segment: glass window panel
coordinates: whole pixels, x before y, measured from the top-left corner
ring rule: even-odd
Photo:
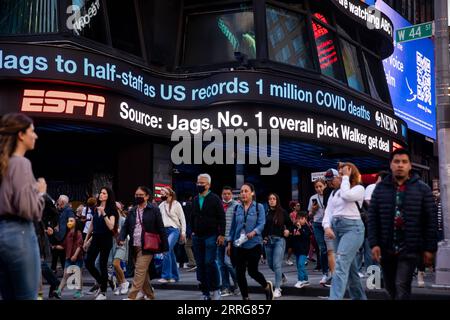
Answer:
[[[308,38],[308,32],[306,26],[306,20],[304,15],[288,11],[283,9],[271,7],[267,7],[267,17],[276,17],[276,19],[271,18],[266,21],[269,40],[269,58],[275,61],[300,67],[313,69],[313,63],[311,49],[311,44]]]
[[[336,40],[333,32],[328,29],[317,23],[313,22],[313,28],[314,36],[316,44],[320,67],[322,74],[329,76],[342,81],[343,79],[343,74],[339,63],[336,45],[335,46]]]
[[[185,43],[185,52],[184,63],[187,65],[203,65],[235,61],[234,52],[240,52],[246,55],[250,59],[256,58],[256,45],[254,29],[254,22],[253,13],[250,8],[239,12],[215,13],[189,15],[187,21],[187,29]],[[273,42],[278,41],[278,34],[269,40]]]
[[[343,62],[346,74],[348,85],[352,88],[362,92],[366,91],[364,85],[358,58],[356,47],[346,41],[341,39],[340,44],[341,42],[341,49],[343,58]]]
[[[368,82],[370,90],[371,96],[376,99],[388,102],[388,94],[387,89],[385,85],[385,80],[384,80],[386,76],[381,61],[380,61],[371,55],[363,51],[363,58],[367,75]],[[383,80],[377,80],[381,78]]]
[[[75,35],[85,37],[101,43],[107,43],[106,23],[105,20],[103,3],[99,0],[72,0],[71,12],[67,14],[67,26],[72,29]]]
[[[111,36],[113,48],[114,47],[139,56],[141,55],[141,51],[135,6],[133,1],[129,1],[128,5],[123,5],[123,2],[119,0],[109,0],[107,3],[108,14]]]
[[[58,32],[57,5],[57,0],[26,0],[21,1],[13,0],[0,0],[0,34],[6,35],[23,34],[31,34],[54,33]]]

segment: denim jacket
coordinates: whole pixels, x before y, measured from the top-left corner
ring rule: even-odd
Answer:
[[[263,243],[262,234],[264,228],[265,222],[265,212],[264,208],[262,204],[257,204],[254,200],[248,210],[247,214],[247,218],[245,228],[245,233],[247,234],[255,230],[256,236],[242,244],[241,248],[249,249],[254,247]],[[233,242],[240,237],[241,230],[244,228],[244,206],[241,204],[237,204],[235,211],[232,221],[229,234],[229,239]],[[258,210],[256,210],[256,206],[258,206]]]

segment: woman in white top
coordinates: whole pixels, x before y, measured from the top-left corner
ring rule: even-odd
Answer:
[[[175,192],[171,188],[167,187],[161,189],[161,197],[162,201],[159,206],[169,242],[169,252],[164,256],[161,275],[161,279],[157,280],[161,283],[176,282],[179,280],[179,274],[174,248],[177,242],[184,243],[186,236],[186,223],[184,213],[181,204],[177,201]]]
[[[352,299],[366,300],[367,299],[358,274],[356,255],[364,240],[364,226],[360,216],[359,207],[361,207],[364,197],[364,188],[360,183],[362,178],[355,164],[348,163],[340,163],[338,167],[341,178],[340,188],[333,191],[329,198],[322,224],[325,231],[325,235],[330,239],[335,239],[336,257],[336,264],[331,287],[329,299],[332,300],[343,299],[348,285],[349,294]]]

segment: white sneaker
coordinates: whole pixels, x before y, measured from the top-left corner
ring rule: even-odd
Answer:
[[[214,292],[213,290],[212,300],[220,300],[222,299],[221,295],[220,290],[215,290]]]
[[[276,288],[274,291],[274,298],[280,298],[282,296],[281,291],[279,288]]]
[[[115,291],[114,290],[114,295],[119,296],[120,294],[120,287],[117,287]]]
[[[157,281],[160,283],[168,283],[169,281],[169,280],[162,278]]]
[[[96,300],[107,300],[106,294],[102,293],[99,293],[95,299]]]
[[[301,288],[302,281],[297,281],[295,285],[293,285],[297,288]]]
[[[302,288],[310,285],[309,281],[303,281],[301,287]]]
[[[320,285],[324,285],[327,281],[328,278],[327,275],[323,275],[319,283]]]
[[[364,278],[365,276],[362,272],[358,272],[358,274],[360,278]]]
[[[293,262],[289,259],[287,259],[285,263],[290,266],[291,266],[295,263]]]
[[[123,283],[120,286],[120,294],[124,295],[128,293],[130,283],[127,281]]]
[[[418,287],[422,287],[421,288],[425,287],[424,277],[424,273],[423,271],[419,271],[417,277],[417,283]]]

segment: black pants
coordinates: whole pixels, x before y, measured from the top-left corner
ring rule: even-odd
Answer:
[[[383,276],[385,287],[392,300],[406,300],[410,299],[411,293],[411,285],[415,269],[419,260],[419,254],[413,253],[401,253],[398,255],[394,255],[386,253],[382,253],[382,257],[381,264],[383,272]]]
[[[54,271],[58,270],[57,269],[57,267],[58,259],[59,259],[61,266],[62,269],[64,269],[65,265],[65,250],[52,249],[51,251],[52,255],[51,269]]]
[[[233,247],[234,255],[234,262],[236,270],[237,280],[241,292],[242,298],[248,298],[248,285],[246,277],[246,269],[248,269],[248,274],[265,289],[267,286],[267,282],[263,274],[258,271],[258,265],[260,260],[261,254],[261,245],[258,245],[250,249],[238,248]]]
[[[108,234],[102,235],[93,235],[92,242],[89,248],[87,253],[86,264],[86,268],[95,279],[100,286],[100,292],[105,293],[107,289],[108,278],[108,274],[107,265],[110,252],[112,247],[113,241],[112,235]],[[98,255],[100,253],[100,273],[95,266],[95,261]]]
[[[41,261],[41,270],[43,278],[45,279],[50,286],[50,291],[54,290],[59,286],[60,282],[56,277],[45,261]]]

